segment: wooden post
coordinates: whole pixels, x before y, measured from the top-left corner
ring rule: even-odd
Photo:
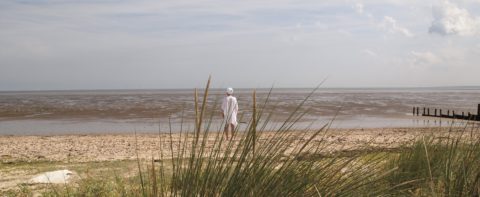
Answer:
[[[439,109],[439,115],[441,118],[442,114],[442,109]]]
[[[427,115],[430,116],[430,108],[427,108]]]
[[[455,118],[455,112],[456,111],[452,110],[452,117]]]
[[[416,115],[419,116],[419,107],[417,107],[416,110]]]
[[[423,107],[423,111],[422,115],[423,117],[426,113],[426,109],[427,108]]]
[[[413,116],[415,116],[415,107],[413,107]]]
[[[477,119],[475,120],[480,120],[480,104],[478,104],[477,109]]]
[[[447,117],[450,116],[450,110],[447,110]]]
[[[435,116],[437,116],[437,109],[435,108],[434,112],[435,110]]]
[[[477,111],[477,115],[480,115],[480,104],[478,104]]]

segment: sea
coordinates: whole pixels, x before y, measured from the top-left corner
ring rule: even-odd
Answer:
[[[202,129],[222,131],[220,106],[224,93],[223,89],[210,89],[206,95],[202,89],[195,94],[195,89],[161,89],[159,90],[86,90],[52,91],[0,91],[0,135],[58,135],[81,134],[118,134],[141,133],[192,132],[195,127],[195,98],[197,98],[198,116],[204,108]],[[453,111],[457,114],[466,113],[476,114],[480,99],[480,87],[436,87],[432,88],[287,88],[261,89],[235,89],[235,95],[239,103],[239,130],[245,130],[251,121],[253,112],[253,94],[255,90],[256,112],[260,118],[259,125],[264,130],[275,130],[288,125],[293,130],[314,130],[327,125],[332,128],[379,128],[402,127],[432,127],[470,124],[464,121],[418,116],[413,115],[413,107],[419,107],[422,113],[424,108],[430,108],[430,113],[442,109],[444,114]]]

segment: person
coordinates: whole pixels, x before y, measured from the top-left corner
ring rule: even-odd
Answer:
[[[234,130],[238,123],[237,124],[238,103],[236,97],[233,96],[233,89],[229,87],[226,91],[226,95],[223,100],[221,107],[222,114],[223,120],[224,126],[225,124],[224,131],[228,140],[229,136],[228,132],[230,128],[231,138],[233,138],[233,134]]]

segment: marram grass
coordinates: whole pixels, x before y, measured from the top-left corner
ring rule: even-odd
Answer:
[[[454,137],[448,136],[444,138],[421,137],[410,149],[403,152],[393,159],[388,161],[387,168],[396,168],[396,170],[387,177],[386,181],[393,187],[392,192],[397,195],[428,196],[479,196],[480,186],[480,140],[472,135],[466,135],[463,133]],[[467,128],[474,132],[478,132],[478,127],[476,128]],[[464,131],[468,131],[466,127]]]

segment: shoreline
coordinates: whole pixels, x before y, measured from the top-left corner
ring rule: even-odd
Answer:
[[[171,128],[173,133],[179,133],[182,129],[183,132],[193,130],[194,126],[193,122],[189,120],[182,121],[175,119],[171,120],[171,125],[169,125],[169,120],[159,119],[131,119],[127,120],[109,119],[65,119],[43,120],[30,119],[26,120],[6,120],[0,121],[0,136],[24,136],[31,135],[36,136],[69,135],[87,135],[110,134],[133,134],[136,132],[142,134],[150,134],[169,133]],[[389,128],[413,128],[436,127],[449,127],[453,123],[457,126],[463,126],[470,123],[468,121],[444,119],[440,118],[422,117],[411,116],[405,118],[395,117],[397,118],[366,116],[354,116],[346,118],[339,117],[335,119],[332,124],[332,128],[345,129],[353,129],[362,128],[366,129]],[[323,117],[313,120],[303,120],[295,124],[296,130],[302,130],[309,127],[314,129],[319,128],[332,121],[333,117]],[[272,120],[267,125],[266,130],[276,130],[284,121]],[[221,130],[221,119],[214,119],[211,123],[211,130]],[[245,130],[248,124],[242,121],[239,125],[239,130]]]

